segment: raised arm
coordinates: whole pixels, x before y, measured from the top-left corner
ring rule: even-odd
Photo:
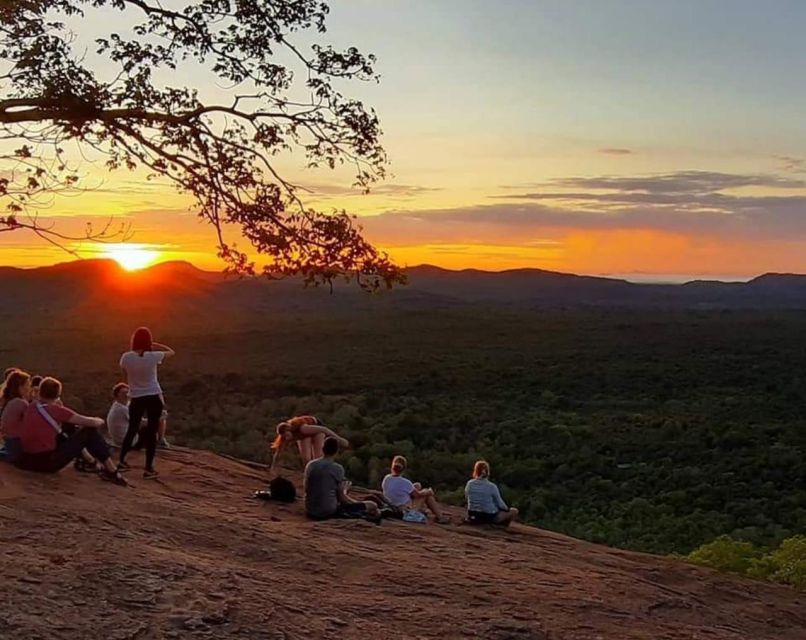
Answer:
[[[158,351],[164,352],[166,358],[169,357],[174,356],[176,352],[171,348],[161,343],[156,342],[152,342],[152,349]]]

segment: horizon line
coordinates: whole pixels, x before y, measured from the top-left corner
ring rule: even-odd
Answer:
[[[766,275],[806,275],[792,272],[765,272],[752,275],[744,274],[683,274],[657,273],[642,271],[619,273],[590,273],[552,270],[539,267],[522,267],[502,269],[494,269],[473,267],[451,268],[429,263],[402,266],[403,270],[425,269],[434,269],[449,273],[475,272],[481,274],[502,274],[520,272],[539,272],[552,274],[626,281],[635,284],[656,284],[677,285],[695,282],[745,283]],[[24,266],[0,264],[0,269],[11,269],[23,271],[29,271],[59,267],[84,262],[106,263],[115,265],[123,271],[128,271],[111,257],[101,257],[97,258],[81,258],[48,264]],[[173,259],[155,262],[139,270],[145,271],[167,264],[184,264],[207,274],[223,274],[223,268],[219,270],[199,267],[190,260]]]

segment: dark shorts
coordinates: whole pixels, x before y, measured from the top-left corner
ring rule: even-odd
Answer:
[[[308,517],[315,520],[324,520],[336,518],[344,518],[348,519],[353,518],[364,518],[367,514],[367,506],[362,502],[354,503],[340,504],[332,515],[328,516],[314,516],[308,513]]]
[[[333,517],[340,518],[353,518],[366,516],[367,508],[366,504],[362,502],[356,503],[340,504],[336,512]]]
[[[469,511],[467,519],[471,524],[491,524],[495,523],[498,515],[497,513],[490,513],[474,511]]]

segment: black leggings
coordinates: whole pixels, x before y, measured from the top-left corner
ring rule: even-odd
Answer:
[[[39,453],[22,453],[14,462],[15,466],[25,470],[46,473],[55,473],[65,467],[73,460],[81,455],[82,450],[86,449],[94,458],[103,463],[109,459],[110,455],[108,446],[104,439],[96,428],[88,427],[79,428],[66,439],[60,439],[57,444],[57,448],[51,451]]]
[[[120,462],[124,462],[126,456],[132,447],[135,436],[139,435],[139,442],[146,447],[146,469],[152,470],[156,451],[159,424],[163,409],[163,404],[160,394],[134,398],[129,403],[129,426],[121,448]],[[147,419],[147,426],[140,431],[140,424],[144,415]]]

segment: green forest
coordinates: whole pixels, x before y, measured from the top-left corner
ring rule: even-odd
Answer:
[[[618,310],[584,309],[550,311],[512,306],[465,305],[431,309],[399,309],[381,304],[356,310],[332,310],[322,314],[292,311],[261,316],[225,315],[210,321],[178,314],[153,320],[156,337],[176,347],[178,355],[162,372],[170,415],[171,440],[265,462],[268,458],[267,440],[278,420],[310,412],[350,439],[353,447],[341,457],[354,483],[377,488],[393,454],[409,457],[411,478],[436,487],[442,500],[458,504],[474,460],[486,457],[506,499],[531,523],[599,543],[662,554],[687,554],[723,535],[763,550],[775,548],[786,539],[806,532],[806,314],[795,312]],[[70,400],[88,411],[105,412],[108,390],[116,380],[116,364],[129,330],[126,318],[76,317],[61,335],[44,336],[34,362],[62,373]],[[93,335],[91,347],[74,336]],[[286,465],[300,465],[295,455],[287,455]]]

